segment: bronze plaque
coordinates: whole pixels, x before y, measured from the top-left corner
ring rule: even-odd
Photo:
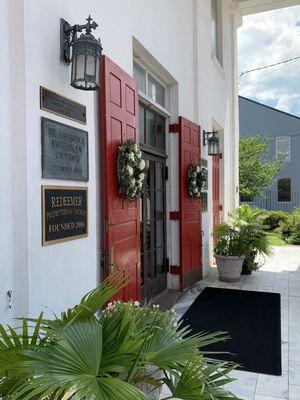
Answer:
[[[86,125],[86,106],[83,105],[65,97],[54,92],[44,87],[40,87],[40,107],[41,109],[67,118],[81,123]]]
[[[42,222],[43,226],[42,233],[42,244],[47,245],[80,238],[88,236],[88,192],[87,188],[77,187],[53,186],[42,186]]]
[[[83,181],[88,181],[89,177],[88,162],[88,132],[42,117],[41,121],[42,143],[42,177],[46,178]]]

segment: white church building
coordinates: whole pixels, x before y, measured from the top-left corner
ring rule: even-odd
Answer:
[[[4,322],[21,315],[36,315],[41,308],[50,315],[76,303],[83,294],[96,286],[106,275],[115,270],[123,271],[131,276],[130,283],[121,294],[123,299],[143,299],[154,298],[168,289],[182,290],[207,275],[212,262],[213,230],[239,203],[238,158],[237,31],[244,15],[297,4],[299,1],[257,0],[0,0],[0,55],[1,78],[0,99],[0,320]],[[142,197],[130,202],[121,192],[118,171],[119,147],[132,139],[140,150],[147,169]],[[83,54],[87,65],[94,60],[94,53],[78,53],[76,60],[75,43],[83,32],[82,41],[92,42],[91,35],[100,40],[103,48],[99,66],[81,71]],[[187,173],[192,164],[198,166],[207,178],[200,197],[191,197],[187,187]],[[93,81],[98,90],[81,90],[74,85],[90,88],[87,79]],[[70,40],[74,40],[72,61],[70,57]],[[100,45],[93,42],[94,48],[100,51]]]

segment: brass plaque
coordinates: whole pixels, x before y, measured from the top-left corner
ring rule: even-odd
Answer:
[[[88,158],[88,132],[58,122],[53,120],[42,117],[41,122],[42,148],[42,174],[43,178],[47,178],[82,181],[88,181],[89,177]]]
[[[47,245],[80,238],[88,236],[88,192],[87,188],[80,187],[58,186],[42,186],[42,244]]]
[[[76,102],[46,88],[41,86],[40,89],[40,107],[41,109],[64,117],[78,122],[86,125],[86,106]]]

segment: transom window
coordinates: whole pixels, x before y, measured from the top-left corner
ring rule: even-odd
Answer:
[[[223,56],[222,52],[223,47],[222,42],[222,0],[211,0],[211,24],[212,46],[212,55],[215,56],[221,65],[223,64]]]
[[[165,152],[165,128],[166,122],[165,118],[160,115],[147,107],[141,103],[139,105],[139,140],[141,144],[154,148],[162,152]]]
[[[161,83],[148,71],[135,61],[133,64],[133,75],[135,79],[138,83],[138,89],[144,94],[148,97],[154,102],[165,108],[167,107],[166,102],[166,87]]]
[[[277,160],[283,161],[285,162],[289,162],[291,161],[290,150],[290,137],[286,136],[288,137],[276,137],[276,156]]]
[[[281,178],[283,179],[278,179],[278,202],[290,202],[291,200],[291,179],[289,178]]]

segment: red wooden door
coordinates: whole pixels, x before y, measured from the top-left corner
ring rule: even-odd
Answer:
[[[139,202],[130,202],[119,195],[118,188],[116,166],[118,148],[121,143],[128,139],[133,139],[138,143],[138,95],[136,81],[107,57],[103,55],[101,63],[101,87],[100,91],[101,137],[102,149],[101,147],[102,168],[100,176],[103,181],[102,192],[105,230],[104,235],[105,269],[106,276],[114,270],[125,271],[130,277],[130,282],[117,297],[125,301],[131,299],[140,299],[140,219]]]
[[[217,155],[212,157],[212,171],[213,175],[212,179],[213,189],[213,228],[217,227],[221,222],[221,217],[220,210],[221,212],[220,193],[220,161],[221,155]]]
[[[179,135],[180,181],[180,249],[181,271],[181,284],[182,288],[186,287],[202,278],[202,228],[201,230],[202,219],[201,200],[190,198],[187,191],[186,178],[187,170],[192,162],[199,164],[201,163],[200,130],[200,126],[180,116],[179,121]]]

